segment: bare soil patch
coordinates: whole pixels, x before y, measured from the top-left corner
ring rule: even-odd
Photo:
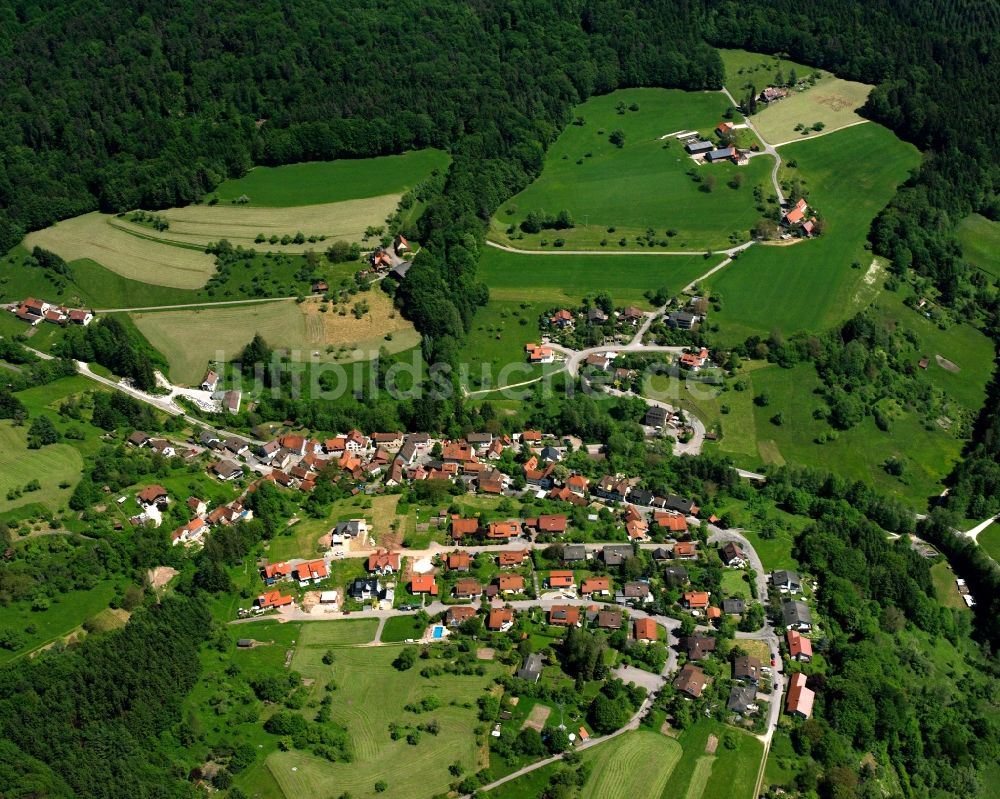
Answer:
[[[168,584],[171,579],[178,574],[177,570],[171,567],[161,566],[148,571],[146,577],[149,586],[156,592]]]
[[[708,736],[706,743],[705,750],[705,754],[715,754],[719,741],[718,737],[713,734]]]
[[[679,737],[678,736],[677,732],[673,729],[668,721],[664,721],[661,725],[660,729],[660,733],[669,737],[675,738]]]
[[[488,647],[482,647],[477,650],[477,659],[482,660],[490,661],[494,659],[495,653],[495,649]]]
[[[940,355],[935,355],[936,364],[947,371],[958,374],[961,370],[960,367],[956,364]]]
[[[544,729],[545,723],[551,713],[551,708],[545,705],[538,704],[534,706],[522,725],[522,729],[529,728],[533,728],[540,732]]]

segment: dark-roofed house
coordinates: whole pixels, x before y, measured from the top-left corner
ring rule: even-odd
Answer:
[[[689,659],[693,661],[698,661],[703,659],[716,650],[716,640],[714,637],[701,635],[694,635],[688,637],[685,642],[685,646]]]
[[[462,623],[476,615],[476,608],[471,605],[457,605],[449,607],[445,619],[447,625],[453,627],[461,625]]]
[[[694,140],[685,145],[685,148],[689,154],[704,154],[715,149],[715,145],[711,142],[706,141]]]
[[[697,315],[685,310],[678,310],[669,314],[666,318],[667,325],[676,329],[689,330],[692,328],[699,317]]]
[[[620,604],[628,604],[632,605],[649,603],[654,599],[648,583],[639,581],[629,582],[624,584],[621,590],[616,593],[616,602]]]
[[[515,675],[520,679],[533,683],[537,683],[541,675],[543,668],[543,656],[538,652],[529,654],[526,658],[522,666]]]
[[[661,428],[666,424],[668,416],[666,409],[659,406],[650,406],[647,411],[644,418],[644,424],[651,427],[657,428]]]
[[[617,630],[621,628],[623,619],[623,614],[619,611],[601,611],[597,613],[595,623],[598,628],[604,629]]]
[[[668,587],[681,587],[685,585],[689,582],[689,576],[688,572],[684,567],[678,566],[672,566],[664,569],[664,576],[665,582]]]
[[[634,505],[641,506],[649,506],[653,499],[653,492],[644,489],[634,488],[629,492],[629,502]]]
[[[700,697],[708,683],[708,681],[703,671],[698,667],[688,662],[681,670],[674,682],[675,687],[681,692],[691,697],[696,698]]]
[[[144,446],[149,442],[151,437],[143,431],[136,430],[130,435],[127,440],[129,444],[140,448]]]
[[[787,630],[810,631],[812,627],[811,611],[806,603],[801,601],[785,601],[782,606],[782,613],[784,624]]]
[[[802,582],[800,577],[796,572],[787,570],[777,570],[772,573],[772,583],[774,587],[784,592],[799,593],[802,589]]]
[[[746,609],[746,605],[745,600],[737,598],[729,598],[723,600],[722,607],[724,614],[731,615],[742,616]]]
[[[730,541],[723,546],[720,551],[720,555],[723,562],[726,566],[737,568],[743,568],[746,564],[746,558],[742,549],[736,542]]]
[[[567,563],[583,561],[587,559],[587,551],[585,546],[581,544],[564,545],[562,560]]]
[[[762,675],[761,671],[762,663],[758,658],[746,655],[735,658],[733,665],[733,679],[756,685],[759,683]]]
[[[727,709],[735,713],[742,715],[746,715],[753,712],[757,709],[756,700],[756,687],[752,685],[734,685],[730,693],[729,699],[727,703]]]
[[[692,515],[696,513],[694,502],[692,500],[668,493],[663,507],[667,510],[672,510],[685,515]]]
[[[633,557],[634,553],[633,548],[628,545],[605,545],[602,550],[602,558],[607,566],[619,566],[628,558]]]
[[[706,157],[708,161],[713,162],[724,160],[731,160],[735,158],[736,154],[735,147],[730,146],[730,147],[715,149],[707,153]]]

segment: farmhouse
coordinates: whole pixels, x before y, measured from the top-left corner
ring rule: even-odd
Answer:
[[[760,94],[758,99],[766,103],[773,102],[785,98],[789,93],[787,89],[781,87],[767,86]]]
[[[796,716],[807,720],[811,715],[816,692],[806,687],[807,679],[805,674],[798,672],[791,677],[787,698],[786,709],[789,715]]]
[[[725,137],[731,135],[735,127],[734,123],[725,121],[718,124],[715,129],[716,134],[721,137]]]
[[[808,206],[804,198],[800,198],[795,205],[795,206],[786,212],[783,218],[783,222],[789,226],[800,224],[803,222]]]
[[[688,153],[694,155],[705,154],[715,149],[715,145],[711,142],[698,140],[693,140],[685,145],[685,148]]]
[[[736,156],[736,149],[730,146],[730,147],[721,148],[712,150],[706,154],[706,159],[711,163],[724,160],[735,160]]]
[[[658,640],[658,631],[657,626],[654,620],[650,618],[643,618],[634,620],[634,637],[636,641],[647,642],[654,642]]]
[[[688,662],[681,670],[674,682],[675,687],[681,692],[693,698],[699,698],[703,692],[708,683],[707,679],[703,671],[698,667]]]

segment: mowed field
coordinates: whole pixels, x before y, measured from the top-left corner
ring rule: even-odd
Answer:
[[[223,182],[213,194],[223,203],[246,196],[252,206],[284,207],[339,202],[387,194],[400,194],[426,178],[434,171],[447,169],[450,159],[447,153],[432,148],[396,155],[364,159],[307,162],[276,167],[259,166],[250,170],[244,177]]]
[[[93,212],[59,222],[45,229],[27,234],[23,245],[29,250],[38,246],[58,254],[65,260],[90,259],[125,277],[146,283],[183,289],[195,289],[201,287],[215,270],[215,258],[197,249],[179,247],[130,234],[112,224],[119,221],[114,216]]]
[[[333,763],[302,751],[274,752],[267,757],[266,765],[286,797],[297,799],[325,799],[345,792],[362,798],[374,795],[374,783],[383,779],[389,787],[381,795],[388,799],[407,799],[444,793],[453,779],[447,767],[459,761],[468,773],[485,766],[472,732],[478,724],[474,703],[489,687],[498,668],[486,662],[487,674],[482,677],[451,675],[429,678],[419,676],[419,666],[402,675],[390,665],[401,648],[393,646],[370,648],[339,648],[332,666],[322,664],[323,653],[332,645],[324,629],[340,622],[304,624],[291,666],[307,679],[313,679],[312,698],[320,699],[329,680],[335,680],[340,687],[332,708],[333,720],[348,727],[353,749],[353,763]],[[388,729],[390,721],[416,726],[433,718],[441,724],[438,736],[423,733],[418,744],[412,747],[403,739],[391,741]],[[418,715],[404,711],[403,706],[433,695],[442,700],[442,706],[431,713]],[[460,707],[468,701],[473,707]]]
[[[709,285],[723,298],[723,310],[711,319],[720,326],[720,343],[730,344],[743,341],[750,334],[767,334],[776,329],[788,334],[798,330],[820,331],[840,322],[871,302],[877,290],[875,271],[870,269],[873,259],[865,244],[872,218],[888,203],[897,187],[919,163],[919,153],[883,127],[871,123],[848,128],[812,141],[801,142],[781,149],[784,160],[795,159],[799,167],[783,170],[783,179],[796,175],[804,182],[810,201],[827,221],[827,231],[820,237],[787,246],[756,245],[740,255],[736,261],[711,279]]]
[[[977,540],[980,546],[996,561],[1000,564],[1000,523],[994,522],[977,536]]]
[[[320,251],[329,245],[325,242],[277,244],[254,243],[257,235],[294,236],[298,231],[307,236],[326,236],[327,241],[342,240],[361,243],[366,227],[383,225],[385,220],[397,207],[401,194],[394,193],[329,203],[276,208],[225,204],[212,205],[202,204],[164,210],[156,213],[170,222],[170,228],[159,233],[123,218],[111,217],[111,225],[136,236],[154,237],[163,242],[204,247],[213,242],[225,239],[235,246],[301,254],[309,249]]]
[[[789,80],[792,70],[800,81],[818,72],[821,76],[815,84],[801,90],[792,90],[791,95],[771,105],[759,104],[757,113],[752,120],[762,136],[772,145],[818,135],[810,129],[806,135],[794,129],[800,123],[809,129],[814,123],[823,122],[824,133],[862,120],[856,111],[865,103],[872,86],[838,78],[829,73],[784,58],[736,49],[719,51],[725,68],[725,84],[736,100],[740,101],[747,95],[749,85],[755,87],[758,94],[768,86]]]
[[[344,306],[327,305],[326,313],[320,310],[323,304],[321,298],[309,298],[303,303],[287,300],[241,306],[226,306],[131,314],[132,320],[151,344],[169,359],[171,380],[184,384],[193,384],[199,380],[210,362],[234,360],[257,332],[274,348],[289,350],[295,360],[308,360],[318,350],[320,360],[335,360],[326,351],[327,346],[338,347],[341,361],[372,358],[383,345],[392,353],[415,347],[418,337],[411,324],[395,312],[391,300],[380,290],[372,290],[355,296]],[[355,302],[368,302],[369,311],[357,320],[351,310]],[[342,317],[338,310],[346,307],[347,311]]]
[[[485,247],[480,260],[477,276],[489,286],[491,299],[500,300],[521,300],[556,304],[577,302],[585,296],[607,291],[616,303],[645,304],[644,292],[665,287],[675,294],[721,261],[722,256],[706,259],[702,253],[685,256],[652,256],[604,254],[596,255],[539,255],[510,253],[491,247]]]
[[[627,733],[608,743],[585,752],[582,758],[592,764],[592,774],[580,794],[581,799],[660,799],[669,778],[682,754],[682,747],[677,741],[657,732],[642,730]]]
[[[972,214],[961,221],[956,231],[962,246],[964,259],[995,278],[1000,278],[1000,222],[990,220],[978,214]]]
[[[619,239],[626,237],[630,249],[640,249],[632,239],[652,228],[658,240],[666,240],[670,250],[727,247],[732,232],[746,239],[757,216],[753,194],[754,186],[765,183],[773,161],[769,158],[755,158],[742,168],[731,163],[695,164],[673,136],[663,136],[685,130],[697,130],[710,137],[730,103],[721,93],[689,93],[677,90],[631,89],[589,99],[573,112],[586,121],[583,125],[569,124],[546,153],[544,171],[532,185],[502,205],[491,225],[491,237],[519,248],[540,249],[542,239],[564,238],[568,249],[619,249]],[[570,211],[576,227],[563,231],[548,230],[511,241],[505,233],[510,225],[518,226],[533,209],[554,216],[562,209]],[[703,177],[713,176],[717,183],[708,193],[685,172],[693,168]],[[608,141],[611,131],[621,129],[626,137],[621,149]],[[638,104],[640,110],[617,113],[617,103]],[[738,174],[743,184],[734,190],[726,182]],[[674,237],[665,236],[668,229],[677,231]],[[607,239],[606,247],[599,246],[602,239]]]

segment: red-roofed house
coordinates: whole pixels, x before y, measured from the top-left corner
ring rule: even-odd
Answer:
[[[800,198],[794,207],[785,214],[783,221],[788,225],[794,225],[802,222],[808,209],[808,205],[804,199]]]
[[[399,571],[400,567],[400,553],[386,550],[378,550],[369,556],[368,561],[368,571],[376,574],[383,575],[392,574]]]
[[[790,658],[802,662],[807,662],[811,660],[813,655],[813,649],[811,640],[801,635],[800,631],[792,630],[788,630],[786,636]]]
[[[435,597],[438,593],[438,587],[434,579],[433,575],[414,575],[411,581],[410,588],[411,593],[416,594],[429,594]]]
[[[549,610],[548,619],[549,624],[561,626],[574,626],[578,624],[580,619],[580,608],[575,606],[562,605],[558,606],[553,605]]]
[[[487,622],[487,628],[492,631],[506,632],[513,626],[514,618],[514,611],[509,608],[495,608],[490,611]]]
[[[800,672],[793,675],[790,681],[786,706],[786,712],[791,715],[806,719],[811,717],[815,696],[815,692],[806,687],[807,679],[805,674]]]
[[[606,595],[610,594],[610,577],[603,576],[585,578],[581,584],[580,589],[581,594],[588,595]]]
[[[325,560],[321,559],[308,561],[298,564],[295,568],[295,572],[300,585],[303,586],[307,585],[311,582],[318,583],[327,577],[329,573]]]
[[[731,122],[722,122],[716,127],[715,132],[720,136],[727,136],[731,134],[734,129],[734,124]]]
[[[550,588],[568,588],[574,586],[574,575],[572,571],[568,570],[558,570],[550,572],[547,582]]]
[[[657,626],[654,620],[650,618],[643,618],[634,620],[634,637],[636,641],[650,642],[654,642],[658,640],[658,633]]]
[[[489,523],[487,537],[491,539],[508,539],[520,535],[520,525],[518,521],[514,520],[492,522]]]
[[[266,583],[270,585],[279,580],[285,579],[291,576],[293,569],[291,565],[285,562],[265,565],[262,570],[262,576]]]
[[[497,584],[499,592],[504,594],[515,593],[522,593],[525,588],[525,581],[523,576],[519,574],[500,574],[497,578]]]
[[[276,608],[293,605],[294,601],[293,597],[281,595],[280,590],[272,590],[257,597],[254,603],[257,608],[261,611]]]
[[[688,525],[684,516],[680,514],[660,512],[654,514],[654,520],[660,527],[672,532],[679,533],[686,533],[688,529]]]
[[[709,604],[709,592],[686,592],[683,596],[683,602],[686,607],[690,609],[706,609]]]
[[[682,368],[692,371],[698,371],[704,366],[708,359],[709,353],[708,348],[702,347],[698,353],[689,352],[685,352],[681,354],[679,361]]]
[[[564,308],[556,311],[554,315],[550,317],[550,322],[555,326],[562,328],[571,327],[574,323],[574,318],[572,313]]]
[[[454,552],[447,555],[447,567],[449,570],[464,571],[468,572],[471,567],[472,559],[468,552]]]
[[[673,546],[672,550],[674,559],[692,559],[697,557],[697,546],[696,542],[690,541],[685,542],[676,542]]]
[[[499,553],[499,564],[501,568],[520,566],[524,561],[527,553],[523,550],[517,551],[504,551]]]
[[[540,363],[545,364],[554,362],[554,351],[548,347],[544,347],[531,343],[525,345],[525,350],[529,363]]]
[[[453,517],[451,524],[451,535],[454,540],[459,540],[468,535],[475,535],[479,529],[479,523],[478,519],[470,518]]]

